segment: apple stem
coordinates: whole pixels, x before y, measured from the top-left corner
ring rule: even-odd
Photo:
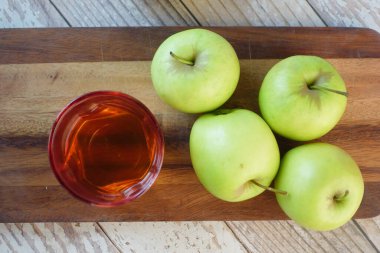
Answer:
[[[332,89],[325,87],[313,84],[309,85],[307,85],[309,89],[315,89],[324,90],[335,93],[341,95],[348,97],[346,96],[348,96],[348,92],[341,91],[333,89]]]
[[[349,193],[349,192],[347,189],[344,194],[340,196],[334,196],[334,200],[338,202],[343,200]]]
[[[251,180],[251,182],[260,187],[266,190],[268,190],[277,194],[287,195],[288,193],[285,191],[284,191],[270,187],[271,186],[266,186],[259,183],[254,180]]]
[[[192,61],[187,60],[180,57],[175,54],[171,51],[170,50],[170,55],[175,59],[180,62],[190,66],[194,66],[194,62]]]

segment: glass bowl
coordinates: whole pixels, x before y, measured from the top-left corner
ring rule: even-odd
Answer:
[[[53,125],[49,138],[48,148],[50,165],[58,180],[72,195],[88,203],[99,206],[117,206],[131,201],[139,197],[149,189],[159,174],[162,165],[164,153],[164,139],[158,123],[154,116],[146,106],[135,98],[119,92],[107,91],[96,91],[81,96],[70,103],[60,112]]]

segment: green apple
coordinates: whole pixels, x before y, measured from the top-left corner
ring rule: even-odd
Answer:
[[[239,79],[240,69],[238,58],[233,48],[228,41],[216,33],[203,29],[191,29],[174,34],[166,39],[159,47],[154,56],[151,67],[151,74],[154,87],[160,98],[168,104],[178,110],[188,113],[200,113],[216,109],[228,100],[233,93],[237,85]]]
[[[355,162],[350,155],[340,148],[330,144],[322,143],[313,143],[300,146],[293,149],[286,153],[282,160],[278,174],[275,179],[275,188],[286,191],[287,195],[277,194],[277,200],[281,207],[288,216],[300,225],[306,228],[319,231],[331,230],[340,227],[351,219],[359,207],[363,197],[364,187],[364,183],[360,170]]]
[[[338,73],[330,63],[323,59],[315,56],[292,56],[281,61],[272,67],[265,77],[259,92],[259,103],[261,112],[263,117],[272,129],[279,134],[290,139],[301,141],[305,141],[318,138],[330,131],[337,123],[344,113],[347,101],[347,97],[346,88],[344,82]]]
[[[197,119],[192,128],[190,136],[190,150],[191,160],[195,171],[200,181],[207,190],[215,196],[223,200],[233,202],[242,201],[253,197],[263,192],[266,187],[270,185],[278,170],[279,164],[279,149],[275,138],[271,130],[262,118],[253,112],[243,109],[224,109],[203,115]]]

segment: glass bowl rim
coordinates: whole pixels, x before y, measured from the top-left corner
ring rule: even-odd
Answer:
[[[122,205],[132,201],[138,198],[149,190],[154,182],[155,182],[161,170],[163,162],[165,145],[163,132],[160,127],[158,122],[154,115],[145,104],[144,104],[136,98],[123,92],[107,90],[100,90],[98,91],[88,92],[77,97],[63,107],[56,117],[49,133],[48,146],[48,152],[50,167],[59,183],[74,197],[86,203],[97,206],[104,207],[114,207]],[[144,182],[146,186],[136,195],[130,198],[126,197],[119,201],[114,202],[100,201],[93,201],[79,194],[69,187],[58,172],[53,153],[53,137],[56,131],[58,123],[60,122],[67,111],[82,101],[90,97],[105,96],[115,96],[131,102],[136,106],[143,110],[143,113],[147,115],[153,123],[153,127],[155,131],[155,136],[157,139],[157,151],[155,155],[153,163],[145,177],[138,183],[141,183],[150,176],[148,175],[153,175],[148,182]],[[149,173],[154,166],[156,166],[157,170],[155,174]]]

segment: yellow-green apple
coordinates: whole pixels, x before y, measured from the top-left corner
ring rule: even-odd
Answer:
[[[223,109],[203,115],[197,119],[192,128],[190,136],[190,148],[191,160],[195,171],[200,181],[207,190],[215,196],[223,200],[233,202],[242,201],[254,197],[263,192],[266,187],[270,185],[278,170],[279,164],[279,149],[275,138],[271,130],[264,120],[252,111],[241,109]]]
[[[305,141],[318,138],[330,131],[339,121],[345,110],[347,99],[345,83],[339,74],[331,64],[322,58],[314,56],[292,56],[281,61],[274,65],[267,74],[264,79],[259,94],[259,103],[262,116],[272,129],[279,134],[290,139],[301,141]]]
[[[313,143],[297,147],[287,152],[281,161],[281,165],[275,180],[275,188],[286,191],[288,195],[277,194],[277,200],[281,207],[288,216],[300,225],[306,228],[319,231],[331,230],[340,227],[351,219],[359,207],[363,197],[364,187],[364,183],[360,170],[355,162],[348,153],[336,146],[324,143]]]
[[[160,98],[168,104],[178,110],[188,113],[199,113],[213,110],[217,108],[227,101],[233,93],[237,85],[239,79],[240,69],[238,58],[233,48],[229,42],[221,36],[216,33],[203,29],[190,29],[175,34],[166,39],[159,47],[154,56],[151,67],[151,76],[154,87]]]

